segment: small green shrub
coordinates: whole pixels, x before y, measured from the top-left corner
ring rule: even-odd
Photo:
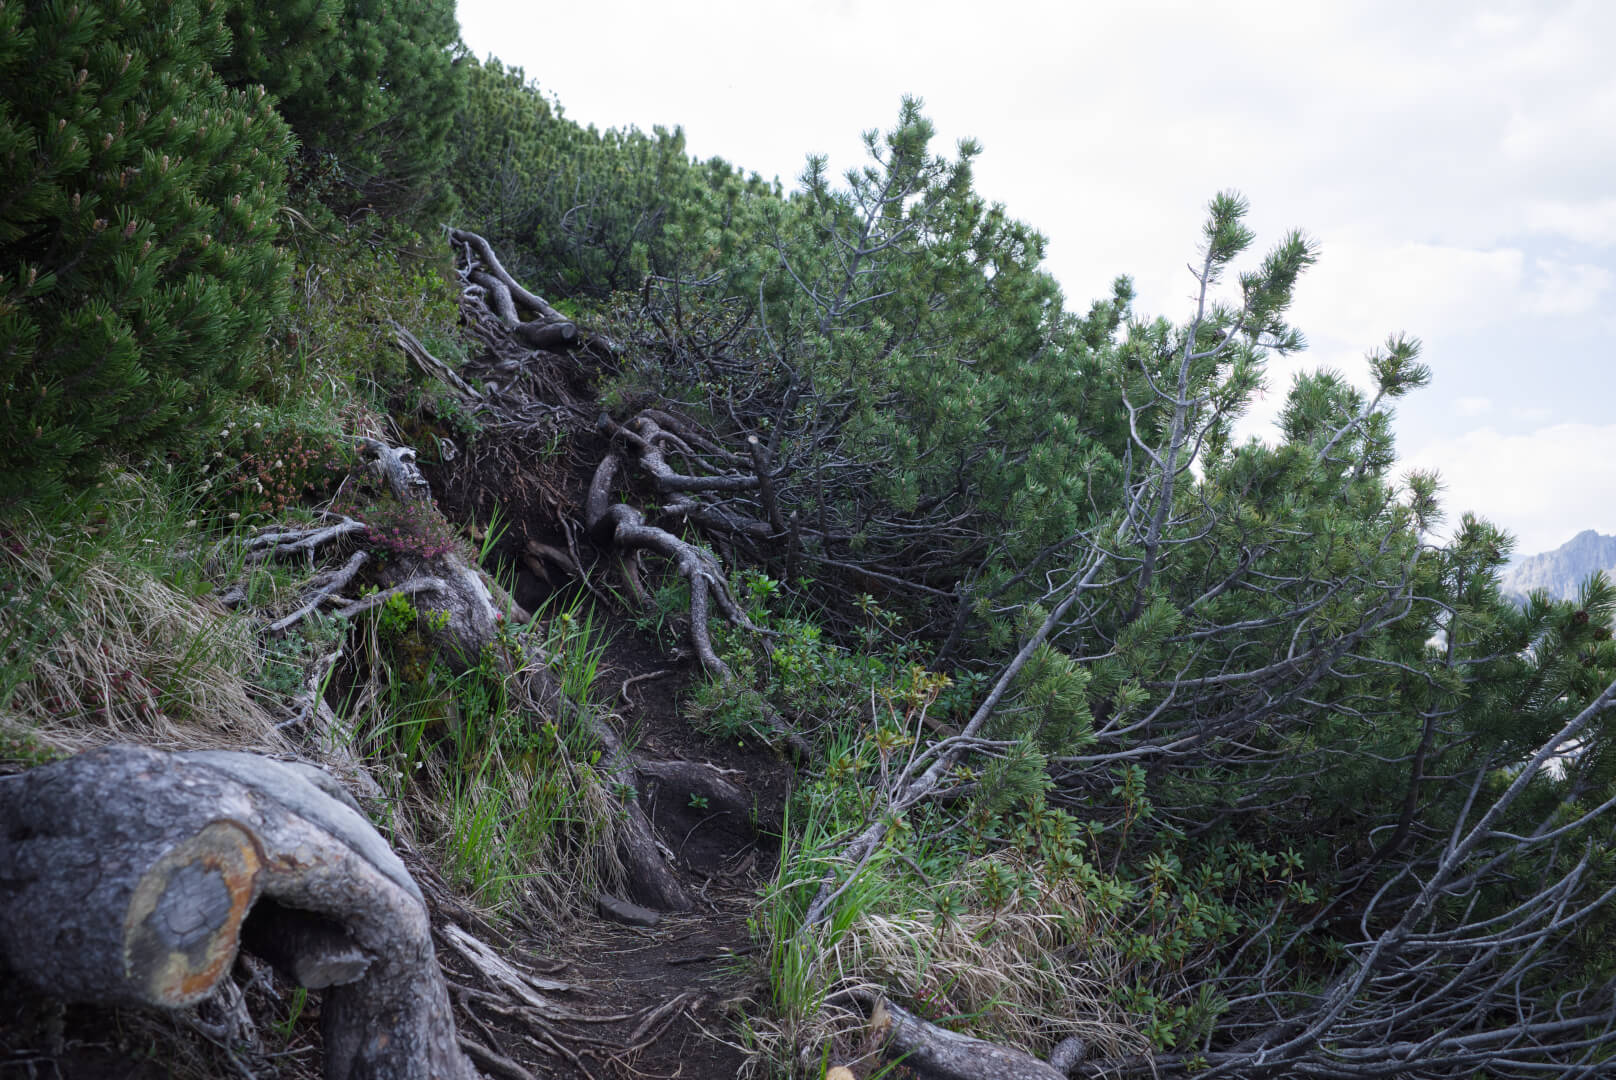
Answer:
[[[420,611],[400,597],[378,608],[367,641],[373,677],[379,680],[363,725],[370,757],[382,763],[382,781],[394,803],[441,852],[450,882],[481,903],[497,909],[527,898],[551,919],[564,920],[600,877],[611,875],[620,807],[610,783],[599,770],[600,749],[580,715],[592,710],[593,684],[605,643],[591,611],[577,606],[519,628],[505,628],[470,668],[456,675],[420,645],[422,629],[430,630],[442,613]],[[573,704],[545,716],[521,690],[526,668],[546,663]]]
[[[434,501],[424,499],[402,501],[387,495],[354,495],[339,500],[332,508],[366,524],[365,543],[371,551],[386,555],[424,559],[436,558],[454,549],[459,541],[457,530],[444,517]]]
[[[350,443],[336,432],[334,418],[308,409],[273,409],[247,404],[230,412],[202,448],[199,491],[210,505],[245,515],[276,516],[290,507],[315,501],[330,494],[353,467],[354,456]]]

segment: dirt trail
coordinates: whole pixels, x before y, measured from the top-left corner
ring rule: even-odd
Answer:
[[[769,747],[709,738],[690,729],[677,704],[697,670],[668,656],[647,635],[622,622],[606,651],[596,686],[614,696],[622,727],[642,756],[705,762],[720,767],[755,799],[752,820],[659,796],[652,783],[642,793],[661,840],[674,855],[677,871],[697,902],[690,913],[664,913],[655,927],[630,926],[587,916],[562,938],[521,942],[509,957],[542,968],[548,977],[576,987],[566,1003],[601,1020],[558,1020],[556,1046],[541,1047],[471,1002],[470,1009],[487,1027],[466,1032],[475,1037],[497,1036],[498,1050],[538,1075],[581,1079],[734,1078],[745,1057],[735,1042],[735,1016],[764,990],[747,922],[761,888],[774,872],[782,810],[789,791],[791,768]]]

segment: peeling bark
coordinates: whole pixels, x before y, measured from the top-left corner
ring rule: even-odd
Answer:
[[[416,451],[409,447],[392,447],[378,440],[363,437],[359,440],[362,456],[400,501],[412,501],[430,498],[430,486],[416,463]]]

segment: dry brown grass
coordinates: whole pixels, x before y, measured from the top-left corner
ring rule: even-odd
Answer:
[[[418,839],[468,901],[490,912],[527,911],[556,926],[591,908],[595,891],[624,885],[614,834],[622,815],[617,792],[591,755],[593,743],[579,737],[578,719],[547,715],[526,693],[528,667],[545,664],[560,643],[534,638],[530,656],[513,653],[504,673],[509,706],[483,721],[489,730],[460,731],[453,685],[415,716],[402,706],[400,654],[379,642],[374,619],[315,631],[318,641],[293,634],[261,638],[257,628],[296,607],[316,566],[247,562],[243,534],[202,540],[194,520],[150,482],[127,474],[55,519],[0,522],[0,767],[15,767],[121,740],[170,750],[223,749],[300,754],[347,778],[358,768],[380,782],[382,816]],[[340,655],[326,731],[310,721],[279,730],[276,725],[305,714],[310,672],[334,652]],[[250,599],[237,611],[226,610],[210,594],[244,582]],[[412,722],[423,728],[418,745],[401,754],[398,733]]]
[[[229,748],[284,752],[289,746],[275,728],[275,718],[251,691],[259,647],[246,620],[167,581],[159,566],[174,552],[154,547],[168,541],[152,523],[162,515],[147,502],[159,498],[127,479],[92,525],[72,524],[96,533],[54,531],[33,520],[9,525],[2,567],[9,603],[0,606],[0,646],[6,679],[0,690],[0,727],[66,753],[114,741],[132,741],[168,749]]]
[[[0,522],[0,767],[11,769],[121,740],[172,750],[234,749],[281,753],[294,749],[275,726],[278,718],[257,682],[261,649],[248,615],[229,612],[203,592],[205,555],[183,515],[148,483],[126,475],[105,485],[102,498],[50,520],[14,517]],[[7,1008],[15,1000],[32,1001],[33,992],[0,980],[0,1046],[13,1055],[34,1055],[44,1073],[97,1075],[149,1055],[162,1061],[165,1073],[192,1078],[240,1075],[244,1066],[234,1050],[216,1046],[185,1024],[192,1012],[172,1015],[77,1006],[40,1025],[26,1008]],[[276,1067],[284,1077],[313,1078],[312,1058],[281,1056]],[[265,999],[263,989],[254,991],[255,1013],[272,1019],[285,1013],[287,1004]]]
[[[1096,931],[1104,917],[1089,908],[1078,893],[1046,882],[998,910],[975,888],[976,864],[969,864],[957,881],[939,883],[932,893],[965,899],[964,911],[944,917],[923,895],[903,890],[881,890],[880,899],[844,923],[836,918],[798,935],[791,948],[812,957],[806,990],[796,1002],[778,1001],[772,1019],[753,1020],[754,1075],[791,1060],[801,1076],[816,1076],[827,1051],[831,1061],[873,1061],[877,1049],[867,1044],[865,1006],[887,995],[940,1026],[1043,1057],[1064,1038],[1077,1035],[1106,1056],[1146,1051],[1149,1044],[1110,995],[1123,965]]]

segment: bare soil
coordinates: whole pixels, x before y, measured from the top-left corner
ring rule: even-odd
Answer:
[[[782,813],[790,791],[792,768],[769,746],[708,737],[690,728],[679,702],[699,673],[694,663],[669,655],[657,641],[625,620],[615,624],[596,684],[603,694],[617,693],[616,707],[636,754],[644,757],[705,762],[729,771],[729,778],[753,796],[755,811],[745,819],[666,798],[649,784],[642,794],[663,842],[674,854],[677,871],[698,904],[693,912],[664,914],[654,928],[630,927],[600,918],[584,918],[562,937],[535,935],[516,944],[507,957],[575,987],[566,1003],[600,1020],[562,1020],[555,1023],[555,1042],[545,1047],[476,1002],[457,995],[462,1031],[529,1069],[534,1075],[593,1080],[700,1080],[735,1077],[745,1058],[737,1022],[767,992],[747,922],[760,892],[776,869]],[[441,956],[453,980],[457,958]]]
[[[759,892],[775,871],[782,814],[790,786],[791,768],[769,747],[710,738],[692,730],[679,710],[679,699],[696,673],[692,664],[673,663],[649,636],[626,627],[607,650],[601,686],[621,685],[625,680],[675,668],[674,674],[632,682],[618,705],[638,754],[649,757],[703,761],[740,774],[731,777],[754,797],[754,820],[736,820],[736,814],[693,807],[648,788],[646,795],[654,822],[697,902],[696,911],[664,917],[656,928],[633,928],[602,921],[582,930],[563,953],[573,976],[591,986],[596,1003],[611,1011],[631,1013],[682,997],[687,1001],[649,1046],[620,1058],[602,1048],[605,1068],[595,1076],[719,1078],[735,1076],[744,1057],[734,1044],[736,1018],[764,989],[747,922]],[[634,1043],[632,1025],[625,1022],[609,1033],[619,1044]]]

